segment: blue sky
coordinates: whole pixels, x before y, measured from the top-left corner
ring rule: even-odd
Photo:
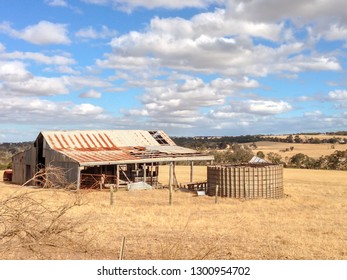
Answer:
[[[33,140],[41,130],[66,129],[161,129],[174,136],[263,134],[274,134],[347,130],[347,8],[345,0],[246,0],[191,0],[179,1],[155,0],[151,1],[129,0],[43,0],[27,1],[0,1],[0,142]]]

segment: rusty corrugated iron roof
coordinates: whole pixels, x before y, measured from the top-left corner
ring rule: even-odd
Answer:
[[[162,153],[171,154],[178,154],[176,153],[183,154],[193,154],[198,152],[196,150],[174,145],[176,146],[148,146],[147,149],[148,150],[154,151],[158,151]]]
[[[121,147],[149,146],[168,145],[176,145],[163,131],[127,130],[87,130],[85,131],[45,131],[41,132],[44,137],[51,148],[56,150],[65,149],[88,150],[114,150]]]
[[[154,159],[165,159],[169,158],[202,156],[202,154],[194,150],[178,146],[162,131],[128,130],[89,130],[87,131],[46,131],[40,132],[46,141],[47,145],[52,149],[57,151],[78,162],[82,165],[90,163],[106,163],[127,162]]]
[[[80,163],[97,162],[112,162],[128,160],[134,160],[138,159],[134,156],[128,153],[121,151],[109,151],[111,150],[105,151],[82,151],[84,152],[73,150],[63,150],[61,152],[70,158]]]

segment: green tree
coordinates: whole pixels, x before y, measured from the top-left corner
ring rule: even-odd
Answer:
[[[299,154],[296,154],[290,158],[289,163],[291,166],[299,168],[316,168],[317,162],[316,160],[302,153],[297,153]]]
[[[282,163],[282,158],[279,154],[272,152],[271,152],[267,154],[267,157],[269,161],[275,164],[279,164]]]
[[[287,142],[289,143],[293,143],[294,142],[294,138],[293,135],[289,135],[286,139]]]
[[[315,138],[311,138],[309,139],[309,143],[314,144],[319,144],[323,142],[318,138],[316,136]]]
[[[258,151],[256,155],[258,157],[264,159],[265,158],[265,154],[261,151]]]
[[[294,138],[294,142],[297,143],[301,143],[302,141],[302,140],[299,135],[296,135]]]
[[[327,168],[330,169],[341,170],[345,170],[347,166],[347,150],[345,151],[336,151],[332,154],[326,157],[327,161]]]
[[[253,149],[257,149],[257,146],[255,142],[254,142],[248,146]]]
[[[249,162],[249,161],[254,155],[251,149],[248,146],[236,144],[232,146],[233,154],[233,161],[236,163],[242,163]]]

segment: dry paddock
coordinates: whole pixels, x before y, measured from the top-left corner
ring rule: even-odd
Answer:
[[[169,194],[167,188],[148,191],[118,191],[114,196],[114,205],[110,206],[110,196],[108,191],[84,191],[78,194],[79,201],[84,201],[81,205],[72,208],[63,218],[77,223],[79,228],[68,236],[69,242],[52,237],[48,246],[34,244],[31,248],[22,244],[15,244],[14,249],[0,252],[0,259],[118,259],[122,237],[126,237],[124,259],[342,259],[347,260],[347,172],[337,171],[306,170],[284,169],[284,188],[285,198],[277,200],[273,199],[243,200],[221,198],[216,205],[213,197],[199,197],[187,192],[175,191],[173,195],[173,206],[168,205]],[[35,197],[49,206],[62,205],[68,201],[75,198],[76,194],[65,191],[54,191],[50,190],[40,191],[0,182],[0,197],[2,201],[11,195],[26,192],[34,192]],[[176,173],[179,181],[187,181],[189,177],[189,167],[177,166]],[[206,167],[195,167],[194,179],[202,180],[206,174]],[[168,169],[164,165],[161,169],[160,181],[166,183],[168,176]]]

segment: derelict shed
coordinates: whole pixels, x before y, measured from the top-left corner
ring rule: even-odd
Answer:
[[[191,149],[178,146],[162,131],[130,130],[100,130],[74,131],[44,131],[39,134],[31,149],[13,157],[13,182],[22,184],[31,178],[40,168],[50,166],[63,169],[68,183],[75,184],[77,188],[96,188],[103,185],[112,184],[117,187],[122,183],[145,182],[151,185],[158,185],[159,164],[179,162],[191,162],[191,181],[192,179],[193,161],[212,161],[214,157]]]

